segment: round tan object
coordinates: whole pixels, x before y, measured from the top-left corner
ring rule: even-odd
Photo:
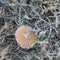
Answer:
[[[15,34],[16,40],[20,47],[24,48],[25,49],[29,49],[33,47],[35,45],[36,41],[36,36],[35,32],[32,31],[32,27],[27,26],[23,25],[24,26],[21,26],[17,29]]]

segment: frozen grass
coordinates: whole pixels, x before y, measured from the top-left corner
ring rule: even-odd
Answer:
[[[0,60],[5,60],[3,59],[8,60],[58,60],[58,59],[60,60],[59,55],[60,57],[60,0],[0,0],[1,4],[0,2]],[[29,50],[25,50],[18,46],[15,38],[15,32],[18,27],[19,26],[21,25],[27,25],[33,27],[33,29],[37,34],[37,43],[33,48]]]

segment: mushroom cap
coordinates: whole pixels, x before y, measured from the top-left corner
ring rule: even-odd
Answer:
[[[34,31],[32,31],[32,27],[28,26],[23,26],[25,25],[18,27],[18,29],[17,29],[15,34],[16,40],[20,47],[25,48],[23,49],[28,49],[33,48],[34,44],[35,46],[36,40],[36,35]]]

